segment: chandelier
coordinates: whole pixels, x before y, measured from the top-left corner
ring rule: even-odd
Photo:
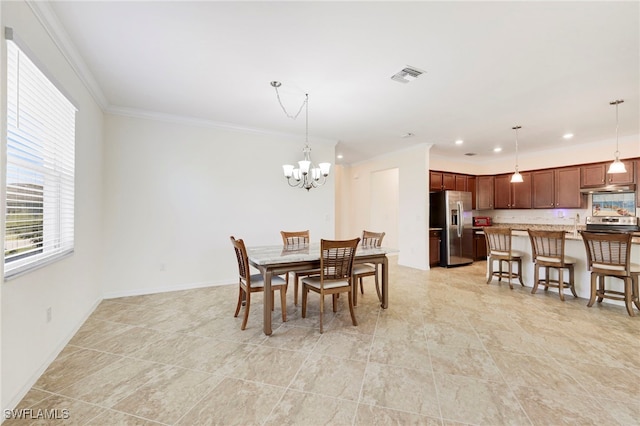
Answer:
[[[324,185],[329,174],[331,164],[326,162],[320,163],[316,166],[311,160],[310,155],[311,151],[308,140],[308,94],[305,94],[305,99],[295,115],[288,114],[280,98],[278,89],[282,84],[277,81],[273,81],[269,84],[275,89],[278,101],[286,116],[292,119],[296,119],[304,106],[305,110],[305,145],[303,149],[303,160],[298,161],[298,167],[288,164],[282,166],[284,174],[289,186],[303,188],[308,191],[312,188],[315,188]]]

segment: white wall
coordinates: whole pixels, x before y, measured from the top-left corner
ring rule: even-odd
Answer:
[[[103,114],[26,3],[16,1],[1,3],[1,27],[9,26],[37,57],[49,72],[74,100],[79,109],[76,120],[75,254],[48,266],[0,284],[2,376],[2,408],[13,408],[79,327],[101,298],[100,282],[102,275],[102,174]],[[2,58],[2,75],[6,73],[6,43],[1,42]],[[6,103],[3,89],[1,117],[6,117]],[[46,323],[46,310],[50,306],[52,310],[52,322]],[[6,131],[2,131],[2,153],[6,152]],[[0,217],[0,228],[4,230],[4,213]],[[3,183],[1,198],[5,198]]]
[[[377,189],[372,185],[372,176],[379,172],[394,169],[398,169],[397,214],[398,220],[397,241],[399,252],[398,264],[425,270],[428,269],[428,193],[429,145],[421,145],[382,156],[343,169],[340,185],[346,188],[339,202],[343,209],[351,213],[345,218],[348,223],[341,226],[342,237],[360,235],[363,229],[372,229],[371,215],[373,192]],[[394,235],[389,240],[385,237],[385,245],[394,240]],[[395,191],[385,191],[389,194],[395,194]],[[389,202],[396,203],[395,199]]]
[[[309,191],[288,186],[282,172],[282,164],[302,160],[303,138],[226,129],[205,124],[173,122],[119,115],[107,115],[105,143],[105,255],[104,298],[171,290],[214,284],[228,284],[237,281],[237,266],[229,237],[243,238],[247,245],[280,244],[280,230],[310,230],[312,240],[335,237],[335,190],[332,173],[326,185]],[[311,140],[312,158],[316,163],[325,160],[333,162],[335,143],[318,143]]]

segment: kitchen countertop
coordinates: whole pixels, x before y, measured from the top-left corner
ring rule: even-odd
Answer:
[[[507,227],[512,229],[512,234],[515,236],[524,236],[528,237],[527,229],[536,230],[562,231],[566,231],[566,240],[582,240],[581,236],[577,233],[574,233],[574,228],[570,225],[531,224],[520,224],[512,223],[510,224],[494,223],[493,227]],[[636,244],[640,244],[640,232],[633,232],[633,236],[632,243]],[[586,225],[578,225],[576,230],[586,230]]]

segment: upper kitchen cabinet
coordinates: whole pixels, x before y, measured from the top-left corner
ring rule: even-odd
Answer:
[[[477,176],[476,181],[477,192],[476,205],[477,210],[483,210],[494,209],[494,192],[495,176]]]
[[[581,167],[567,167],[563,168],[536,171],[532,173],[533,208],[544,208],[548,209],[557,208],[584,208],[586,196],[580,192],[581,180]]]
[[[581,187],[584,188],[594,187],[612,184],[630,184],[634,182],[634,161],[623,161],[627,171],[626,173],[610,174],[606,173],[610,163],[601,163],[585,165],[581,167]]]
[[[447,173],[434,171],[430,171],[430,191],[451,190],[456,190],[456,175],[452,173]]]
[[[468,177],[467,178],[467,187],[466,191],[471,192],[472,196],[472,209],[476,210],[477,206],[477,202],[476,181],[476,177],[474,176],[470,176]]]
[[[494,209],[528,209],[532,207],[532,197],[531,172],[521,172],[524,181],[520,183],[510,183],[512,174],[504,175],[499,175],[495,177],[494,186]]]
[[[455,190],[458,191],[467,191],[467,176],[463,175],[456,175],[454,176],[455,186]]]

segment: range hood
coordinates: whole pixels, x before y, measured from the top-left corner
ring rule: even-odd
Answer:
[[[584,188],[579,191],[582,193],[616,193],[631,192],[635,192],[636,188],[636,184],[631,184],[627,185],[609,185],[598,187],[588,188]]]

